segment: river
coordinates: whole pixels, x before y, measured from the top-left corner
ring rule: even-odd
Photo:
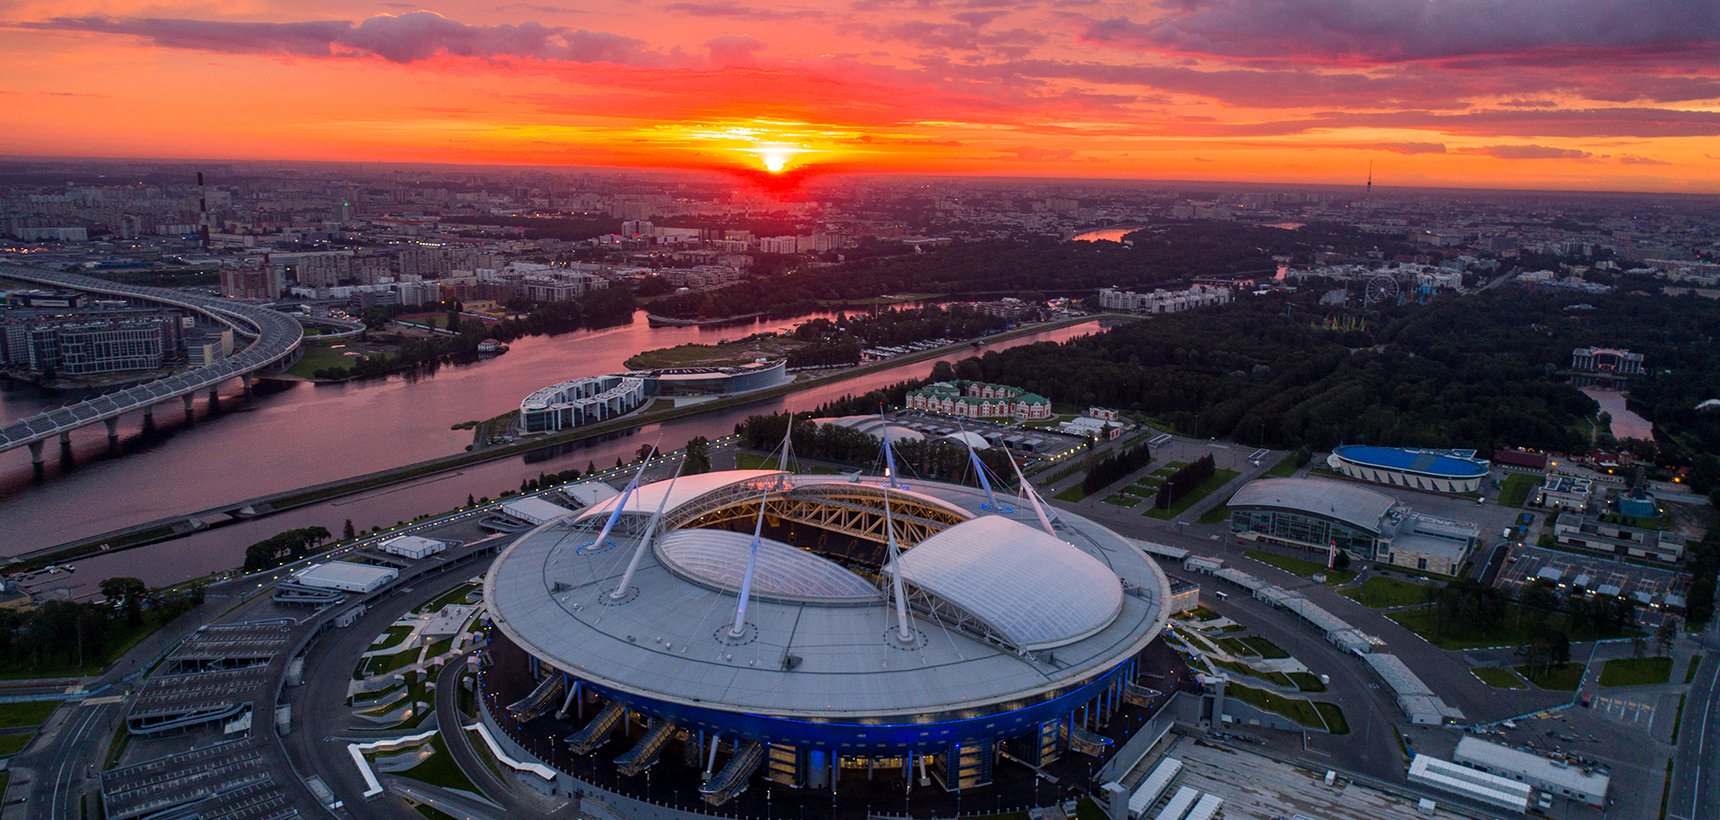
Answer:
[[[642,350],[692,342],[708,342],[790,327],[811,316],[726,328],[649,328],[642,312],[628,326],[519,340],[505,356],[468,365],[444,366],[431,376],[404,376],[335,385],[273,383],[250,402],[225,393],[213,415],[200,397],[195,421],[183,423],[177,403],[157,411],[158,432],[142,435],[140,415],[122,421],[124,456],[110,458],[101,425],[74,433],[74,462],[66,467],[51,455],[46,477],[37,484],[22,449],[4,462],[0,500],[0,554],[13,554],[176,514],[458,452],[470,441],[470,432],[449,429],[460,421],[498,416],[536,388],[561,380],[619,370],[625,359]],[[406,484],[215,529],[165,543],[79,562],[78,585],[92,585],[113,575],[133,575],[157,586],[237,566],[247,545],[287,528],[320,524],[337,533],[347,518],[363,529],[459,506],[468,494],[493,496],[541,473],[612,464],[663,432],[664,448],[677,447],[690,437],[727,435],[747,415],[786,409],[809,410],[828,400],[926,374],[935,360],[927,360],[736,408],[638,428],[620,436],[480,464]],[[15,388],[2,394],[4,415],[15,417],[64,399]],[[994,343],[988,351],[1039,341],[1061,341],[1097,331],[1096,321]],[[971,354],[964,349],[941,358],[951,361]]]

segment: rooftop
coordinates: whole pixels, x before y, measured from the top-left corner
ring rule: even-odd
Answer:
[[[1252,481],[1240,488],[1228,502],[1231,507],[1272,507],[1321,515],[1376,533],[1380,533],[1382,520],[1397,502],[1389,495],[1347,482],[1309,478],[1269,478]]]
[[[1445,478],[1474,478],[1488,475],[1490,468],[1488,462],[1473,458],[1474,451],[1433,450],[1362,445],[1343,445],[1334,449],[1333,455],[1346,460],[1372,466]]]

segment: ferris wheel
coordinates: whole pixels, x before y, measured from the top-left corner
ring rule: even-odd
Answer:
[[[1395,277],[1387,274],[1380,274],[1368,278],[1365,282],[1364,289],[1364,306],[1393,302],[1400,292],[1399,285]]]

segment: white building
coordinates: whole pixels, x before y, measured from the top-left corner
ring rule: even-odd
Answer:
[[[1477,802],[1518,812],[1527,812],[1532,798],[1532,790],[1528,785],[1482,771],[1442,760],[1426,754],[1417,754],[1407,775],[1410,782],[1461,795]]]
[[[376,591],[398,577],[398,571],[391,568],[341,561],[330,561],[311,566],[294,574],[293,579],[300,586],[345,592],[368,593]]]
[[[502,511],[505,515],[536,526],[571,514],[573,510],[537,497],[524,497],[502,503]]]
[[[447,544],[443,541],[415,536],[402,536],[382,541],[379,547],[382,551],[414,560],[418,560],[443,551],[447,548]]]
[[[1469,736],[1460,739],[1453,756],[1455,762],[1531,786],[1552,794],[1580,801],[1595,807],[1604,806],[1610,779],[1608,775],[1578,767],[1562,761]]]
[[[1099,290],[1099,301],[1102,308],[1109,310],[1121,310],[1147,314],[1179,312],[1201,307],[1217,306],[1227,304],[1232,300],[1233,292],[1230,288],[1204,285],[1196,285],[1184,290],[1172,291],[1157,289],[1148,293],[1139,293],[1109,288]]]

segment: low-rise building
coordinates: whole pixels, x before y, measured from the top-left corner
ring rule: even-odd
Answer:
[[[1334,547],[1361,558],[1453,576],[1474,548],[1480,528],[1474,523],[1434,518],[1419,514],[1384,493],[1345,482],[1320,479],[1270,478],[1251,481],[1230,498],[1231,530],[1239,540],[1272,543],[1323,554]]]
[[[398,577],[398,571],[392,568],[336,560],[313,565],[292,575],[292,582],[303,587],[332,590],[343,592],[369,593],[378,590]]]
[[[1528,785],[1536,789],[1598,807],[1604,806],[1611,776],[1576,766],[1567,762],[1469,736],[1460,739],[1453,756],[1453,761],[1479,770]]]
[[[1675,563],[1682,559],[1686,545],[1683,535],[1675,531],[1641,527],[1608,521],[1597,515],[1587,515],[1577,512],[1563,512],[1555,520],[1553,536],[1557,545],[1617,556]]]
[[[380,543],[378,547],[381,551],[413,560],[418,560],[443,551],[448,547],[445,541],[408,535],[388,539]]]
[[[1587,507],[1592,493],[1593,483],[1591,479],[1562,474],[1554,474],[1547,477],[1541,487],[1537,489],[1533,502],[1537,506],[1581,511]]]
[[[1186,289],[1173,291],[1158,289],[1145,293],[1140,293],[1112,288],[1104,288],[1099,291],[1099,305],[1107,310],[1119,310],[1150,314],[1179,312],[1202,307],[1226,305],[1233,299],[1233,292],[1231,288],[1205,285],[1196,285]]]
[[[1014,418],[1020,420],[1033,420],[1051,418],[1051,404],[1048,399],[1017,387],[973,381],[959,381],[939,382],[908,392],[904,404],[911,409],[969,418]]]

